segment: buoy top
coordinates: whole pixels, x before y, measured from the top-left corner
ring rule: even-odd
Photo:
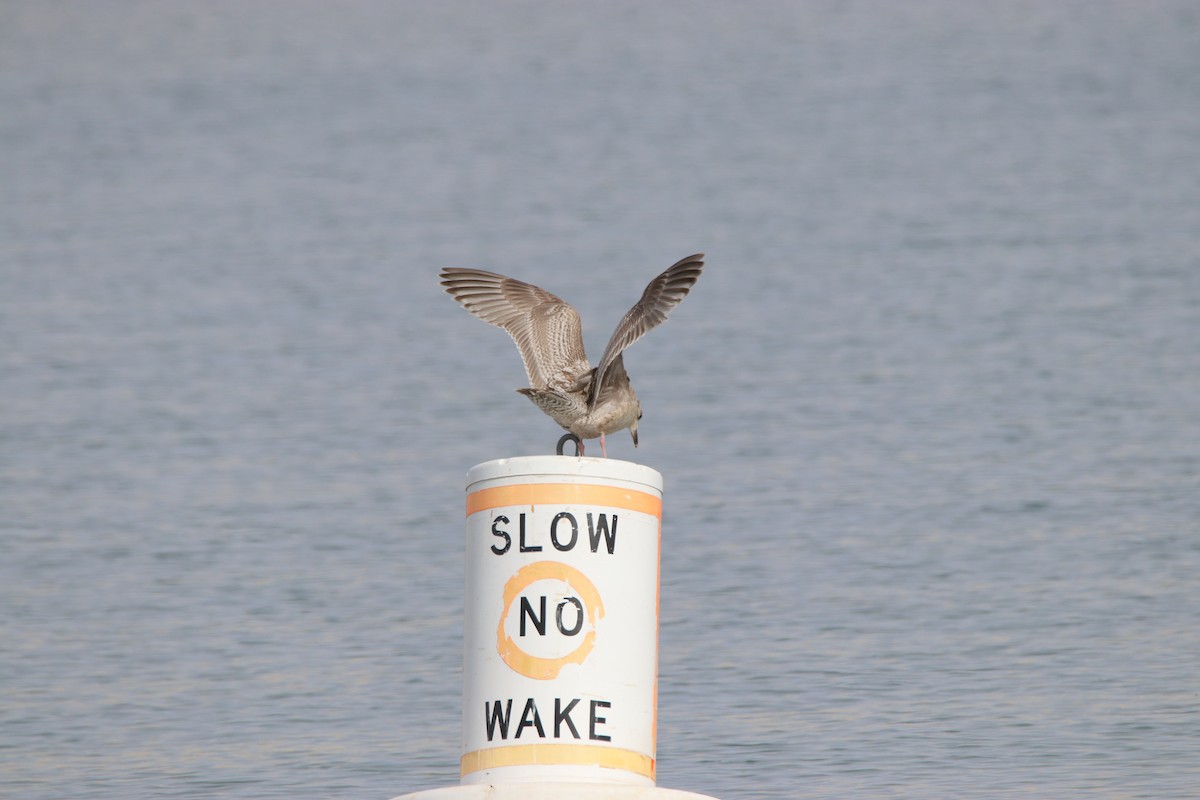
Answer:
[[[494,485],[531,482],[544,483],[564,483],[583,482],[610,483],[644,491],[648,489],[660,497],[663,489],[663,477],[658,471],[637,463],[615,459],[565,456],[523,456],[485,462],[475,466],[467,472],[466,491],[472,493],[486,483]]]

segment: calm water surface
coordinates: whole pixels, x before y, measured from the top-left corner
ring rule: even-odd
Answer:
[[[381,798],[458,782],[463,474],[478,461],[549,451],[559,431],[516,393],[522,367],[508,338],[463,314],[435,285],[440,265],[482,266],[533,280],[581,306],[593,355],[651,275],[692,251],[708,252],[707,274],[669,322],[626,355],[645,408],[640,450],[618,434],[611,454],[657,467],[667,478],[662,600],[659,784],[727,798],[1197,798],[1200,776],[1200,9],[1192,2],[905,2],[604,3],[17,2],[0,14],[0,796],[25,800],[66,797]]]

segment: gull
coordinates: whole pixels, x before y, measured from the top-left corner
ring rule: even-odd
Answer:
[[[439,278],[444,289],[471,314],[508,332],[519,348],[530,386],[516,389],[575,437],[582,457],[584,440],[599,437],[602,453],[606,458],[605,434],[629,428],[636,448],[642,410],[623,364],[623,351],[666,319],[670,311],[681,302],[702,273],[703,253],[682,259],[649,282],[638,302],[626,313],[612,334],[598,365],[593,368],[585,355],[580,314],[572,305],[539,287],[495,273],[471,268],[442,268]]]

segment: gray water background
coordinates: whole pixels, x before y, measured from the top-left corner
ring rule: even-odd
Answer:
[[[390,3],[386,2],[5,2],[0,10],[0,797],[380,798],[458,782],[463,475],[476,462],[549,451],[560,431],[514,391],[525,380],[512,342],[441,295],[434,275],[443,264],[490,268],[542,284],[581,307],[592,355],[650,277],[689,252],[707,252],[706,274],[669,322],[626,354],[645,409],[639,450],[618,433],[609,453],[656,467],[668,481],[662,572],[659,784],[727,798],[1198,798],[1200,783],[1200,5],[1190,2]]]

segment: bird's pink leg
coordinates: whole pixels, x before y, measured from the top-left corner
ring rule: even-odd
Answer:
[[[607,458],[606,450],[605,445],[605,438],[603,433],[601,433],[599,438],[603,456],[605,458]]]

